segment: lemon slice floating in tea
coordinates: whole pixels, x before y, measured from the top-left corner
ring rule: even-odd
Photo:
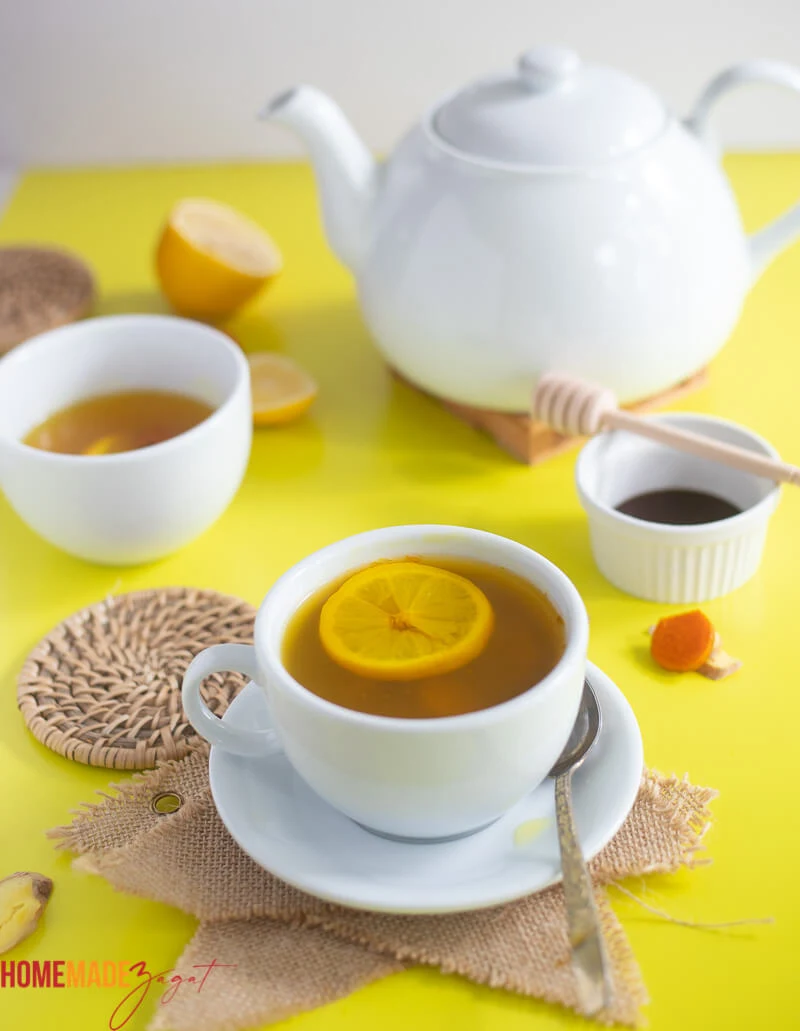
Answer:
[[[478,656],[487,644],[494,625],[493,610],[484,593],[467,578],[438,567],[411,560],[379,562],[353,575],[325,602],[320,615],[320,641],[331,659],[352,672],[375,679],[404,681],[451,672],[465,665]]]

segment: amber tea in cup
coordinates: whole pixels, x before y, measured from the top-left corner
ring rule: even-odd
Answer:
[[[566,640],[564,621],[544,593],[519,576],[503,568],[476,561],[451,557],[435,558],[425,556],[425,563],[465,577],[482,591],[492,607],[495,622],[487,643],[478,656],[455,671],[406,681],[375,679],[346,670],[329,656],[321,642],[319,629],[322,607],[352,572],[312,595],[292,616],[283,639],[282,661],[289,674],[304,687],[320,697],[345,708],[375,715],[416,719],[454,716],[490,708],[524,693],[550,673],[563,656]]]
[[[56,412],[26,435],[23,442],[29,446],[56,453],[80,455],[103,455],[135,450],[160,443],[185,432],[205,420],[215,410],[207,403],[177,392],[154,390],[134,390],[91,397],[72,404]]]

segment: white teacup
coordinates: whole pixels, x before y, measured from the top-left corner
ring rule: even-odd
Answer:
[[[545,558],[516,542],[474,529],[434,525],[392,527],[360,534],[329,546],[301,561],[276,582],[262,603],[255,622],[255,646],[227,644],[213,646],[200,653],[189,666],[183,682],[183,705],[195,729],[216,747],[245,756],[283,749],[298,774],[327,802],[370,830],[396,838],[434,840],[470,834],[497,819],[545,778],[565,744],[575,720],[582,691],[588,636],[588,618],[579,594],[568,578]],[[340,707],[308,691],[287,672],[280,655],[287,625],[305,599],[343,575],[380,559],[400,558],[408,555],[437,557],[454,556],[477,560],[513,571],[543,591],[564,619],[567,649],[554,670],[524,693],[500,705],[462,715],[428,719],[408,719],[372,715]],[[199,695],[203,679],[214,672],[239,670],[260,686],[269,708],[274,730],[238,729],[214,716]]]
[[[77,556],[100,563],[129,564],[160,558],[195,538],[222,514],[240,485],[250,453],[252,426],[249,366],[242,352],[224,333],[200,323],[170,316],[124,315],[92,319],[49,331],[27,341],[0,360],[0,484],[12,506],[28,525],[51,543]],[[94,456],[57,454],[28,446],[21,441],[30,430],[63,407],[95,395],[134,389],[157,389],[187,394],[214,406],[215,412],[191,430],[156,445],[123,453]]]

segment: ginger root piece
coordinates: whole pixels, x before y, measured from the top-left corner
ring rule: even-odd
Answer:
[[[40,874],[31,872],[18,872],[0,880],[0,954],[7,952],[32,933],[35,929],[52,892],[53,886],[52,880]]]
[[[722,647],[720,635],[716,633],[715,642],[709,659],[696,671],[702,675],[713,680],[720,680],[736,672],[742,666],[742,662],[729,655]]]

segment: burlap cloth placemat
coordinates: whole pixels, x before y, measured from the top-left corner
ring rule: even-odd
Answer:
[[[399,916],[351,910],[320,901],[287,885],[253,863],[231,839],[216,812],[209,790],[206,754],[196,753],[126,782],[96,805],[85,804],[70,825],[51,831],[59,846],[79,853],[78,867],[103,876],[117,889],[174,905],[200,919],[199,928],[174,968],[183,978],[194,975],[198,964],[229,964],[199,990],[178,992],[157,1013],[150,1026],[155,1031],[226,1031],[274,1021],[343,997],[363,985],[411,965],[426,964],[473,981],[579,1009],[570,962],[562,889],[557,885],[533,896],[490,910],[440,916]],[[708,805],[716,792],[647,770],[632,811],[620,831],[591,864],[612,970],[615,1002],[600,1019],[635,1026],[646,998],[643,979],[625,934],[610,906],[604,885],[631,876],[692,866],[710,820]],[[159,814],[164,802],[181,803],[175,813]]]

